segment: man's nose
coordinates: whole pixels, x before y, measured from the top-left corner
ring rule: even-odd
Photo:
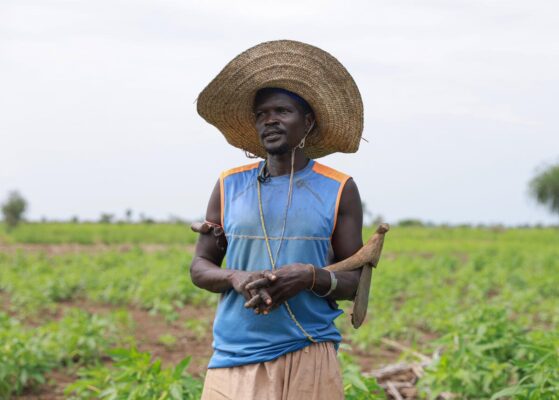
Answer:
[[[266,126],[271,125],[277,124],[278,122],[277,115],[274,113],[268,113],[265,117],[264,123]]]

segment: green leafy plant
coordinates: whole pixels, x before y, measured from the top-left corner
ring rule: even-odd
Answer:
[[[211,321],[208,319],[195,318],[184,321],[183,326],[198,339],[200,340],[206,336],[211,330]]]
[[[43,345],[43,338],[39,335],[37,335],[21,326],[20,322],[11,318],[6,314],[0,313],[0,399],[8,398],[13,394],[21,393],[25,387],[32,387],[45,382],[44,374],[48,371],[56,366],[56,359],[52,357],[45,349]]]
[[[87,299],[97,303],[120,305],[138,306],[153,313],[162,314],[170,322],[178,317],[177,309],[188,303],[198,303],[214,304],[217,300],[216,296],[204,291],[196,290],[188,275],[188,265],[191,256],[178,249],[174,249],[153,253],[146,253],[139,249],[133,249],[128,252],[110,251],[94,255],[80,254],[69,254],[53,257],[37,254],[0,255],[0,289],[9,293],[12,307],[28,315],[39,314],[43,309],[56,308],[56,303],[78,299]]]
[[[374,377],[366,376],[362,373],[358,365],[352,357],[345,351],[349,351],[349,346],[345,345],[342,345],[345,350],[338,353],[338,357],[341,365],[344,388],[344,393],[347,400],[375,400],[386,399],[383,389],[378,384]]]
[[[111,367],[98,366],[82,369],[79,373],[80,378],[65,388],[65,392],[72,399],[142,400],[149,399],[198,400],[201,394],[202,383],[185,372],[190,360],[188,356],[173,368],[163,369],[160,360],[152,361],[150,353],[141,353],[134,348],[129,349],[116,349],[109,351],[114,363]]]
[[[173,348],[177,341],[177,339],[174,335],[170,334],[163,334],[158,337],[158,343],[162,344],[163,345],[169,349]]]
[[[494,394],[491,398],[491,400],[503,399],[512,397],[519,400],[525,400],[544,399],[555,400],[559,399],[559,332],[541,332],[535,331],[519,338],[515,356],[511,361],[516,371],[517,379],[511,383],[511,385]]]
[[[517,324],[508,319],[505,310],[487,306],[482,307],[458,318],[453,331],[441,338],[438,343],[444,347],[444,352],[434,365],[427,369],[425,376],[420,381],[420,385],[425,395],[434,398],[444,391],[458,394],[464,399],[475,399],[484,398],[499,399],[514,395],[516,399],[524,399],[528,400],[557,398],[559,386],[559,334],[555,332],[528,332]]]
[[[41,326],[38,330],[38,334],[43,337],[43,347],[56,362],[62,365],[77,364],[87,364],[99,359],[109,348],[111,344],[117,342],[117,332],[116,327],[109,319],[77,309],[70,309],[61,320]]]
[[[113,336],[116,330],[109,320],[80,310],[72,309],[61,320],[49,323],[33,329],[23,326],[19,321],[0,312],[0,398],[7,398],[12,394],[18,394],[27,388],[32,388],[45,382],[44,374],[53,369],[76,364],[83,365],[97,361],[116,340]]]

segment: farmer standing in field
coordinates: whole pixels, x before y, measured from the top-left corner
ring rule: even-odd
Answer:
[[[263,159],[259,162],[231,169],[222,173],[210,197],[205,225],[213,228],[213,234],[201,234],[191,268],[192,281],[203,289],[222,294],[213,325],[214,352],[209,363],[202,400],[226,399],[239,400],[343,399],[343,386],[336,352],[341,336],[333,321],[342,313],[335,300],[354,299],[361,271],[357,270],[332,273],[322,268],[333,262],[347,258],[362,247],[362,206],[357,186],[350,177],[314,160],[332,153],[357,151],[363,127],[363,106],[357,86],[347,71],[334,57],[320,49],[300,42],[281,40],[257,45],[234,58],[202,92],[198,99],[198,112],[204,119],[218,128],[230,144]],[[219,267],[226,257],[226,268]]]

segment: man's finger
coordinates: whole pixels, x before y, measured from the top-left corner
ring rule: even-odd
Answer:
[[[263,289],[259,289],[258,293],[260,297],[263,302],[264,303],[269,306],[270,305],[272,304],[272,298],[269,294],[267,290]]]
[[[261,278],[256,280],[255,280],[247,284],[246,283],[245,289],[248,290],[259,289],[265,287],[269,285],[270,281],[268,278]]]
[[[265,270],[264,275],[267,279],[271,281],[275,281],[277,278],[277,276],[271,271],[266,271]]]
[[[266,315],[275,310],[282,305],[280,304],[282,303],[274,303],[271,305],[263,307],[261,305],[262,309],[260,311],[261,314]]]
[[[250,294],[247,290],[242,290],[241,295],[242,293],[242,295],[246,301],[250,300],[252,296]]]
[[[245,301],[244,307],[247,308],[252,308],[258,305],[261,301],[262,300],[259,294],[255,294],[251,299],[246,302]]]

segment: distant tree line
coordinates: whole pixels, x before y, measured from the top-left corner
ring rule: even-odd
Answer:
[[[28,201],[17,191],[10,191],[6,199],[1,206],[3,221],[7,230],[11,230],[17,227],[20,223],[24,221],[24,215],[28,208]],[[125,209],[123,219],[118,219],[115,214],[103,212],[96,222],[108,224],[119,223],[139,223],[144,224],[163,223],[186,224],[192,222],[176,215],[171,215],[165,220],[158,220],[148,216],[144,213],[139,213],[136,221],[134,221],[132,209]],[[79,216],[72,216],[68,222],[75,223],[85,222],[80,220]],[[40,222],[49,222],[46,217],[42,217]],[[54,221],[58,223],[63,221]]]
[[[551,212],[559,215],[559,164],[555,165],[549,166],[538,173],[530,182],[530,193],[536,201],[546,207]]]
[[[3,219],[6,226],[9,231],[14,228],[23,220],[24,214],[27,208],[27,201],[23,197],[18,191],[13,191],[8,194],[8,198],[2,205],[2,209]]]
[[[536,201],[548,209],[551,213],[559,215],[559,163],[544,168],[536,174],[529,183],[529,193]],[[8,230],[11,230],[24,220],[24,216],[29,204],[18,191],[11,191],[6,200],[1,206],[4,224]],[[132,223],[134,222],[132,209],[126,209],[124,213],[124,218],[119,220],[116,218],[115,214],[103,212],[100,216],[98,222],[107,224],[118,223]],[[180,224],[189,222],[189,221],[175,215],[171,215],[166,221],[158,221],[140,212],[137,222],[146,224],[150,224],[158,222],[175,223]],[[374,215],[369,209],[366,203],[362,201],[362,206],[365,226],[376,225],[385,221],[381,215]],[[419,227],[437,226],[433,223],[414,218],[402,219],[396,223],[397,226],[408,227],[416,226]],[[453,226],[466,227],[488,227],[492,228],[499,227],[505,228],[501,225],[486,225],[480,224],[476,225],[464,224]],[[79,217],[75,216],[71,218],[70,222],[79,223]],[[46,218],[42,218],[42,222],[46,222]],[[441,226],[451,226],[446,223]]]

